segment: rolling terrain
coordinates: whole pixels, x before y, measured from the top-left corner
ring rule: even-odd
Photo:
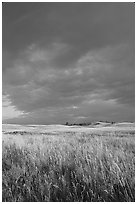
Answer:
[[[118,123],[114,124],[98,123],[96,125],[82,126],[48,125],[17,125],[3,124],[2,129],[3,133],[2,142],[3,140],[2,154],[2,198],[3,202],[42,202],[46,201],[69,202],[78,202],[83,201],[102,202],[106,201],[117,202],[130,202],[135,201],[135,130],[134,123]]]

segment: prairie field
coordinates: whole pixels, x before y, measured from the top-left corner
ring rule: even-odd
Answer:
[[[74,202],[110,202],[135,202],[135,129],[133,124],[118,124],[107,127],[102,126],[94,127],[64,126],[66,125],[31,125],[27,126],[15,125],[3,125],[2,164],[2,201],[5,202]]]

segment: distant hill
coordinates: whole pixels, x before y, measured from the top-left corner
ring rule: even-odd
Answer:
[[[116,127],[135,127],[135,123],[131,122],[116,122],[102,121],[95,121],[97,122],[87,123],[72,123],[72,124],[67,122],[65,125],[68,126],[85,126],[94,128],[94,127],[98,128],[96,127],[113,127],[111,126]]]

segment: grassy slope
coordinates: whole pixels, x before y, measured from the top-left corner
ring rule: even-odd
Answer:
[[[20,146],[11,142],[3,142],[3,179],[2,177],[3,185],[3,201],[15,201],[13,202],[22,201],[29,201],[33,202],[38,201],[72,201],[113,201],[135,201],[135,157],[134,134],[133,132],[116,132],[110,133],[106,132],[81,134],[79,133],[70,132],[56,135],[34,135],[24,136],[24,144]],[[19,135],[11,135],[11,140],[15,141],[15,137],[23,137]]]

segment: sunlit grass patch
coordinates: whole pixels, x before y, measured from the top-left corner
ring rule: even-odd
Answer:
[[[82,133],[70,135],[70,134],[59,135],[29,136],[27,140],[25,136],[25,145],[19,146],[16,144],[12,144],[3,143],[3,201],[26,202],[41,202],[48,201],[69,202],[80,201],[99,202],[109,201],[126,202],[135,201],[135,150],[133,133],[130,138],[130,136],[121,137],[120,133],[94,134],[86,134]]]

